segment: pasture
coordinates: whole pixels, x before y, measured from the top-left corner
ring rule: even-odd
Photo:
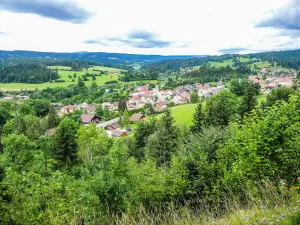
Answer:
[[[52,88],[55,87],[66,87],[73,84],[77,84],[78,80],[78,77],[86,74],[86,72],[90,73],[91,74],[97,74],[95,82],[96,82],[98,86],[101,86],[105,84],[105,82],[114,80],[118,80],[119,76],[122,76],[122,70],[114,68],[95,66],[97,67],[90,67],[87,72],[84,68],[82,71],[77,71],[67,70],[71,68],[69,67],[56,66],[52,67],[49,67],[53,69],[58,69],[59,79],[59,80],[63,80],[66,82],[55,82],[51,83],[49,82],[38,84],[15,83],[0,83],[0,90],[5,91],[17,91],[23,89],[31,90],[38,89],[44,89],[48,87]],[[93,82],[92,77],[88,77],[89,81],[85,81],[86,86],[90,86]],[[101,70],[105,72],[107,72],[107,74],[102,74],[100,77],[100,71],[94,71],[94,69],[97,70]],[[76,72],[76,78],[72,77]],[[111,73],[121,73],[119,74],[109,74]]]

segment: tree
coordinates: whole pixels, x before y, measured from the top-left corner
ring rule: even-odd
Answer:
[[[78,80],[78,86],[82,88],[85,87],[85,84],[81,77],[79,75]]]
[[[77,144],[75,141],[78,128],[78,124],[75,122],[67,118],[64,118],[59,125],[56,130],[54,136],[54,157],[57,159],[59,166],[65,167],[69,168],[71,166],[76,162],[77,158],[77,151],[78,149]]]
[[[127,108],[126,100],[125,99],[121,99],[118,104],[118,109],[120,112],[124,112]]]
[[[96,78],[95,74],[92,74],[92,80],[95,81],[96,79]]]
[[[126,109],[123,113],[122,124],[123,127],[125,127],[129,125],[130,123],[130,118],[129,114],[127,110]]]
[[[199,101],[199,97],[197,93],[198,92],[194,92],[190,95],[190,99],[191,103],[198,103]]]
[[[134,133],[134,137],[136,141],[136,147],[139,149],[143,148],[146,146],[148,139],[148,137],[156,131],[157,127],[157,122],[155,118],[151,118],[149,121],[145,121],[143,120],[138,122],[137,125],[136,129]]]
[[[238,102],[237,96],[227,90],[225,90],[214,96],[209,98],[206,102],[205,112],[206,116],[206,121],[208,125],[217,126],[226,126],[232,118],[235,113],[237,112]]]
[[[256,104],[257,104],[257,100],[255,96],[255,90],[253,86],[249,86],[246,90],[245,94],[242,99],[241,105],[239,107],[239,111],[241,118],[245,118],[244,117],[247,113],[251,112],[252,108],[253,110]]]
[[[46,116],[49,112],[50,106],[50,101],[46,99],[28,99],[24,100],[23,104],[28,104],[34,111],[37,116],[42,117]]]
[[[101,118],[104,116],[104,110],[101,104],[97,106],[95,112],[96,115]]]
[[[107,135],[104,129],[98,129],[95,124],[93,124],[89,126],[81,126],[79,130],[78,129],[78,133],[76,141],[78,145],[78,155],[80,159],[89,169],[93,170],[96,163],[99,159],[102,156],[107,154],[110,146],[111,146],[112,142]]]
[[[96,82],[94,80],[91,84],[92,89],[93,88],[97,88],[98,87]]]
[[[48,124],[48,128],[50,129],[51,128],[55,128],[57,125],[58,127],[58,125],[60,121],[60,119],[54,107],[55,106],[51,106],[49,112],[47,120]]]
[[[197,106],[195,113],[194,112],[193,124],[190,129],[191,129],[192,132],[198,133],[202,132],[203,127],[205,120],[205,116],[202,110],[202,102],[200,102]]]
[[[108,120],[111,119],[111,113],[108,107],[106,105],[103,110],[103,118],[104,120]]]
[[[300,80],[300,69],[298,72],[297,70],[297,75],[296,79],[299,80]]]
[[[174,119],[171,114],[171,112],[168,108],[165,112],[165,113],[158,123],[157,131],[149,137],[147,144],[147,150],[148,154],[156,160],[157,167],[158,166],[166,165],[170,165],[171,159],[172,154],[176,152],[178,136],[179,136],[179,132],[178,127],[174,125]]]
[[[290,95],[294,93],[295,91],[294,89],[285,87],[280,87],[276,89],[274,89],[272,90],[268,96],[267,94],[266,106],[271,106],[277,101],[283,101],[288,102]]]
[[[245,79],[233,79],[231,82],[230,87],[230,91],[238,96],[240,96],[244,95],[246,87],[247,88],[249,84],[249,82]]]

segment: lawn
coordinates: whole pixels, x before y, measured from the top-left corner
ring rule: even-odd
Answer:
[[[245,57],[238,57],[239,61],[242,62],[248,62],[251,60],[249,58]]]
[[[219,62],[209,61],[208,64],[212,65],[210,66],[221,67],[226,67],[227,65],[232,66],[233,66],[233,59],[230,59],[226,60],[222,61],[224,62]]]
[[[193,122],[192,123],[194,113],[197,106],[197,104],[185,104],[183,105],[175,106],[171,108],[171,113],[175,120],[177,125],[184,125],[191,126]],[[163,113],[156,115],[157,119],[161,118],[163,114]]]

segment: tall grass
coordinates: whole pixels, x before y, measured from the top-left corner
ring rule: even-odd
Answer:
[[[166,224],[183,225],[187,224],[196,225],[204,225],[209,224],[224,225],[228,224],[232,225],[257,224],[271,224],[300,225],[300,197],[299,192],[282,187],[283,188],[278,188],[268,183],[258,186],[259,193],[254,194],[250,192],[243,193],[243,197],[235,195],[229,193],[222,199],[221,204],[201,199],[186,202],[179,206],[175,203],[172,203],[167,206],[150,210],[145,209],[142,205],[137,211],[124,213],[122,215],[110,217],[109,224],[141,225],[139,224],[156,225],[162,225]]]

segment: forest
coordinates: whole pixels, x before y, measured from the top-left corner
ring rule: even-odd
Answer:
[[[3,83],[10,83],[14,82],[19,83],[35,83],[35,84],[39,83],[50,82],[55,81],[58,77],[58,73],[49,69],[44,65],[33,63],[17,63],[15,64],[6,64],[1,66],[0,69],[0,82]]]
[[[280,88],[271,92],[264,103],[257,104],[257,89],[254,84],[242,85],[234,82],[232,89],[223,91],[205,101],[199,100],[198,106],[194,114],[193,124],[190,128],[176,125],[168,108],[159,119],[154,118],[139,122],[132,137],[110,139],[104,130],[97,129],[95,125],[83,126],[78,118],[71,115],[60,118],[48,99],[29,99],[18,105],[9,101],[0,103],[1,146],[0,155],[0,224],[131,224],[138,218],[143,225],[143,217],[137,218],[142,207],[155,224],[170,224],[171,218],[160,217],[175,203],[174,210],[186,207],[195,212],[202,206],[213,209],[215,218],[227,212],[226,202],[233,198],[245,208],[250,201],[257,201],[264,198],[265,190],[272,191],[274,199],[267,202],[271,206],[279,196],[284,196],[285,202],[291,202],[295,194],[292,190],[299,190],[300,156],[300,93],[294,89]],[[289,219],[299,221],[293,217],[297,210],[293,214],[285,216]],[[50,128],[55,128],[54,133],[47,132]],[[50,94],[50,90],[45,90],[42,94]],[[132,220],[127,221],[131,214]]]

